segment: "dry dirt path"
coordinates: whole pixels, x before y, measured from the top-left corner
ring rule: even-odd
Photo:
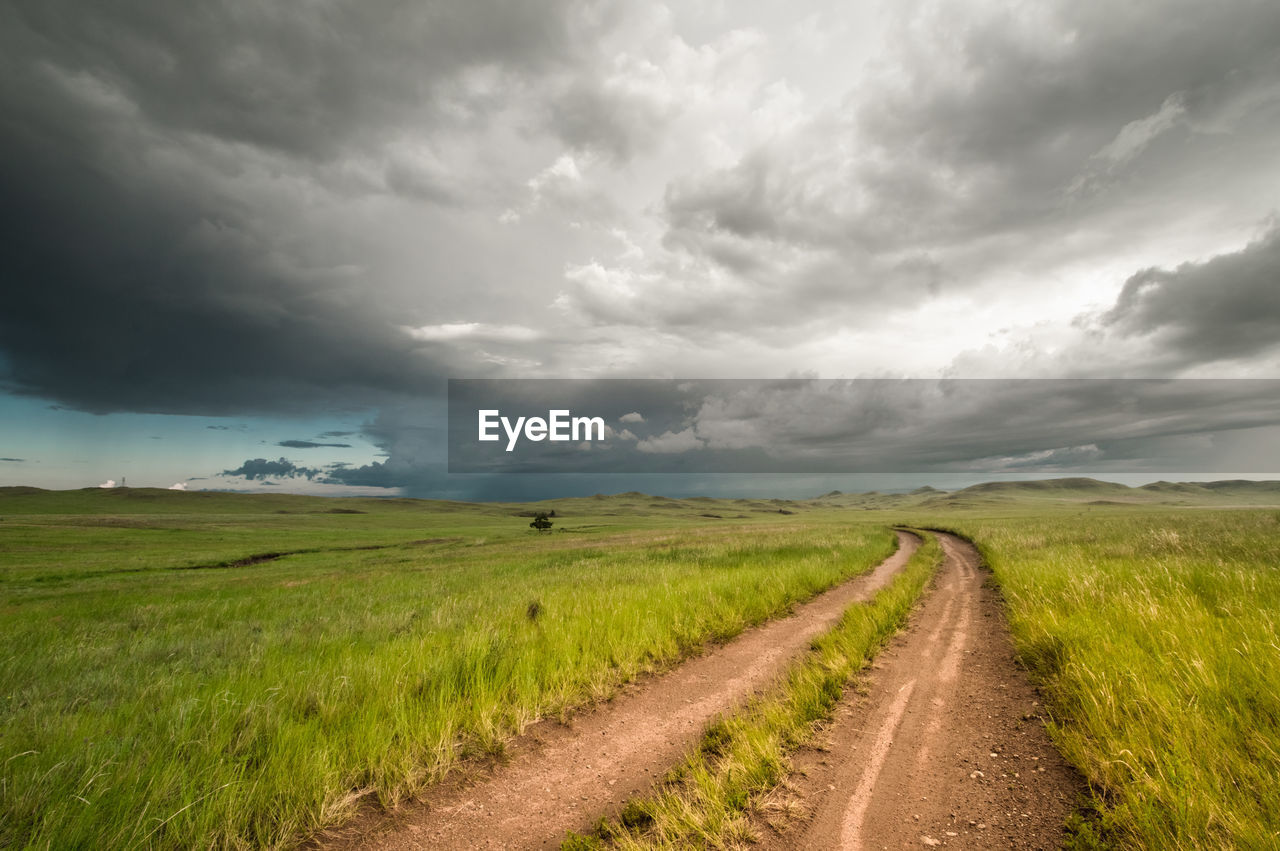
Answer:
[[[507,749],[511,759],[469,782],[444,783],[420,800],[388,815],[359,818],[344,828],[318,836],[313,844],[322,848],[445,849],[558,847],[567,830],[588,831],[603,815],[615,815],[629,798],[648,789],[698,740],[709,720],[742,704],[752,694],[770,685],[815,638],[831,628],[850,604],[864,600],[888,582],[920,545],[916,536],[898,532],[899,550],[871,571],[830,590],[797,607],[792,615],[745,631],[730,642],[628,690],[610,702],[575,718],[569,727],[544,722],[522,735]]]
[[[1038,697],[1014,657],[1001,604],[975,548],[964,540],[939,533],[946,557],[934,586],[912,618],[910,627],[893,639],[876,660],[862,694],[849,689],[824,735],[823,749],[798,754],[790,803],[802,802],[812,817],[778,832],[762,825],[763,849],[888,849],[942,847],[967,848],[1060,848],[1065,837],[1062,826],[1084,787],[1079,777],[1054,748],[1040,719]]]

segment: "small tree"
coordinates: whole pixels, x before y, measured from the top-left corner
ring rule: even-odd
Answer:
[[[541,531],[549,531],[553,524],[546,512],[538,512],[535,516],[534,520],[529,524],[531,528]]]

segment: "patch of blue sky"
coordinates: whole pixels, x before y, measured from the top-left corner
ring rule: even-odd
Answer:
[[[29,485],[58,489],[96,486],[110,480],[138,487],[166,487],[185,482],[190,489],[236,487],[236,482],[219,475],[225,470],[238,468],[249,458],[286,458],[301,466],[319,468],[339,462],[359,467],[379,458],[379,449],[360,436],[368,411],[300,418],[218,417],[130,413],[94,414],[68,409],[34,397],[0,394],[0,457],[23,460],[0,464],[0,485]],[[287,447],[279,445],[286,440],[350,446]]]

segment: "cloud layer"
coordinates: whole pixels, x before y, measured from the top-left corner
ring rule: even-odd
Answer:
[[[324,451],[351,447],[337,435],[266,442],[308,452],[315,465],[270,473],[259,458],[226,475],[330,478],[364,486],[441,487],[441,404],[447,377],[1101,377],[1274,376],[1280,368],[1280,233],[1275,226],[1280,165],[1280,5],[1244,0],[1207,5],[1180,0],[1124,6],[991,0],[836,3],[632,4],[569,0],[532,4],[328,0],[287,14],[244,0],[191,9],[157,0],[88,5],[52,0],[0,7],[0,281],[0,389],[84,411],[286,417],[359,411],[384,458],[339,466]],[[621,401],[610,426],[631,451],[657,464],[743,439],[750,416],[653,416],[640,400]],[[1017,465],[1047,450],[1089,457],[1092,440],[991,452]]]
[[[466,473],[879,473],[1047,470],[1132,472],[1148,470],[1212,471],[1240,462],[1239,447],[1251,447],[1252,462],[1274,470],[1280,463],[1280,450],[1257,450],[1280,432],[1280,380],[1191,379],[781,380],[649,380],[602,382],[455,382],[450,393],[449,470]],[[572,415],[597,415],[614,422],[626,401],[644,398],[645,423],[632,423],[633,433],[610,432],[603,441],[577,444],[523,439],[510,444],[478,440],[477,411],[497,410],[512,422],[572,404]],[[404,459],[404,444],[389,442],[392,458]]]

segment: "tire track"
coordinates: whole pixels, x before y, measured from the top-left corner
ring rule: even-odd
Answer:
[[[876,660],[866,696],[847,692],[827,733],[824,748],[797,756],[792,794],[813,814],[810,819],[777,832],[763,826],[764,848],[846,851],[932,847],[983,848],[1058,848],[1065,837],[1063,825],[1085,785],[1054,748],[1040,720],[1038,697],[1015,660],[998,595],[987,583],[976,548],[956,536],[938,534],[946,556],[934,586],[912,619],[912,623]]]
[[[832,627],[850,604],[868,599],[904,566],[921,542],[914,534],[898,531],[898,550],[873,570],[824,593],[797,608],[793,615],[752,628],[725,644],[627,692],[612,701],[575,719],[570,728],[543,722],[509,746],[510,761],[485,772],[473,782],[450,781],[430,791],[423,799],[386,816],[366,814],[345,827],[320,834],[311,845],[320,848],[438,849],[558,847],[567,830],[589,831],[601,816],[615,815],[629,798],[648,790],[699,738],[708,723],[772,683],[815,638]]]

